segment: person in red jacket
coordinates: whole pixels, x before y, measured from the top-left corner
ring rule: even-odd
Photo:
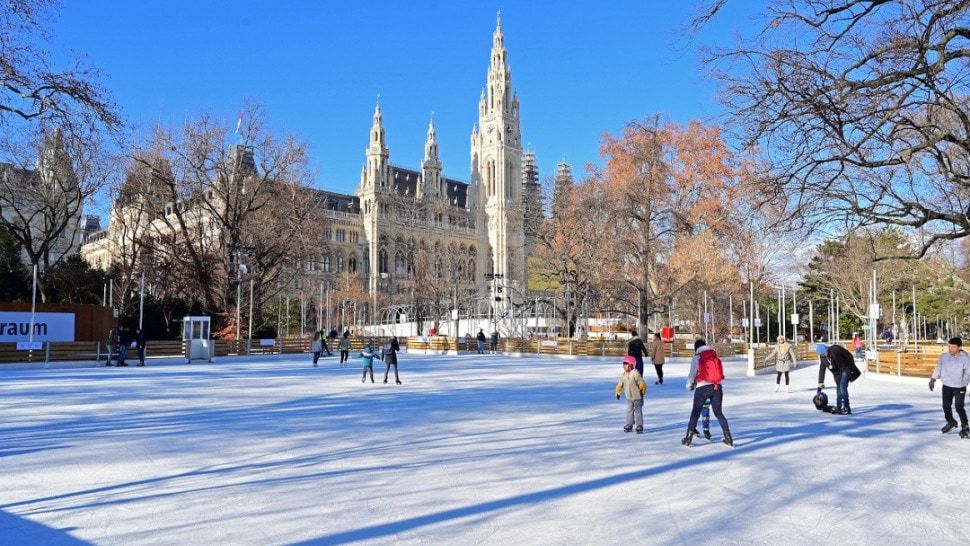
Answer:
[[[723,388],[721,384],[724,378],[723,366],[714,348],[707,345],[704,339],[697,339],[695,343],[695,354],[692,360],[687,380],[687,388],[694,391],[693,405],[686,435],[682,441],[683,445],[690,447],[696,431],[696,426],[706,400],[710,399],[711,407],[720,424],[724,436],[723,443],[733,447],[733,438],[729,428],[728,422],[722,410]]]

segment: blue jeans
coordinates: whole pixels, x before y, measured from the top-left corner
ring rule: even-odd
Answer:
[[[837,387],[837,394],[836,407],[840,410],[844,409],[846,410],[850,410],[849,398],[848,393],[849,377],[848,373],[843,372],[840,376]]]
[[[125,364],[128,347],[127,345],[122,344],[119,348],[118,361],[120,366]]]
[[[477,350],[478,354],[483,354],[484,352],[484,341],[480,340],[477,340]]]

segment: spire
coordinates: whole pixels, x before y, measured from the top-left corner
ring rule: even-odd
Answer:
[[[370,134],[370,148],[377,150],[381,150],[385,149],[385,145],[384,130],[382,120],[382,113],[379,100],[380,96],[378,94],[378,98],[373,117],[373,122]]]
[[[501,9],[497,13],[496,29],[493,35],[493,47],[502,47],[504,39],[501,26]]]
[[[438,145],[436,141],[436,130],[434,125],[433,114],[429,124],[427,133],[427,137],[425,149],[425,158],[424,160],[426,164],[431,163],[437,164],[438,160]]]

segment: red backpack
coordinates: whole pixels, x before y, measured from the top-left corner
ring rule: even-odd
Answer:
[[[704,351],[699,354],[699,361],[697,373],[695,379],[696,382],[707,382],[715,385],[715,389],[724,380],[723,366],[721,361],[717,355],[716,351],[712,349]]]

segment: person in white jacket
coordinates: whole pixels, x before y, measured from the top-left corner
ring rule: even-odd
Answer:
[[[962,349],[962,340],[957,336],[948,341],[948,350],[941,355],[929,382],[929,388],[933,392],[936,381],[940,380],[943,384],[942,393],[942,402],[946,423],[940,431],[945,434],[956,427],[957,423],[953,417],[953,405],[961,421],[960,437],[965,439],[970,438],[970,428],[966,411],[964,406],[968,383],[970,383],[970,355]]]

